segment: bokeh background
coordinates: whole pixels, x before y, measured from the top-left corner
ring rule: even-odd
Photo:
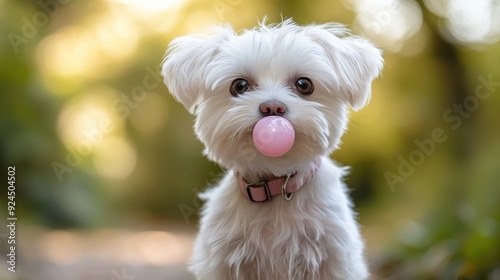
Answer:
[[[192,129],[193,117],[170,96],[161,82],[159,67],[167,45],[175,37],[194,32],[206,32],[208,25],[228,22],[237,30],[252,27],[267,14],[271,23],[292,16],[299,24],[337,22],[346,24],[357,34],[367,37],[384,50],[385,66],[382,76],[375,81],[370,106],[353,114],[349,131],[344,135],[342,147],[331,156],[341,164],[352,166],[352,173],[345,179],[350,186],[367,246],[367,253],[374,279],[500,279],[500,44],[500,0],[385,0],[381,1],[359,0],[330,1],[324,0],[251,0],[95,0],[0,0],[0,158],[4,190],[0,196],[0,249],[0,279],[109,279],[114,280],[193,279],[184,269],[190,254],[201,202],[195,195],[220,177],[222,170],[201,155],[202,145],[196,140]],[[16,167],[16,273],[7,271],[7,166]]]

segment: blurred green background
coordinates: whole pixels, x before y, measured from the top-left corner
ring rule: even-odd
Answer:
[[[195,195],[222,176],[222,170],[201,155],[202,146],[192,132],[193,117],[170,96],[161,82],[159,67],[167,45],[175,37],[194,32],[206,32],[206,26],[228,22],[237,30],[251,28],[267,14],[271,23],[292,16],[299,24],[334,22],[346,23],[355,33],[369,38],[384,51],[385,67],[381,76],[374,82],[372,100],[367,108],[353,113],[349,131],[344,135],[342,147],[331,156],[341,164],[353,167],[347,179],[367,244],[367,254],[375,279],[500,279],[500,44],[500,2],[496,0],[425,0],[264,1],[236,0],[203,1],[199,0],[39,0],[30,1],[0,0],[0,157],[5,187],[8,166],[16,166],[16,205],[19,271],[11,274],[2,260],[0,279],[190,279],[184,270],[196,229],[200,201]],[[0,230],[2,259],[7,252],[7,231],[3,225]],[[0,217],[7,217],[7,194],[5,190],[0,198]]]

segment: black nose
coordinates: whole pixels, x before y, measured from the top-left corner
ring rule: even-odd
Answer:
[[[268,116],[272,115],[283,116],[287,109],[286,105],[284,103],[277,101],[268,101],[260,104],[259,109],[259,110],[263,116]]]

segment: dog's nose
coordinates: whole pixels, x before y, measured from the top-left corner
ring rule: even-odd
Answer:
[[[272,115],[283,116],[287,109],[286,105],[284,103],[277,101],[268,101],[260,104],[259,109],[259,110],[263,116],[268,116]]]

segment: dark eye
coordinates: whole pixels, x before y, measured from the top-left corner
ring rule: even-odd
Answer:
[[[250,85],[248,81],[240,78],[233,81],[230,88],[230,93],[234,96],[245,93],[246,91],[250,90]]]
[[[310,79],[303,77],[302,77],[298,79],[295,84],[295,87],[298,92],[303,95],[310,95],[313,93],[314,89],[313,83],[312,83]]]

